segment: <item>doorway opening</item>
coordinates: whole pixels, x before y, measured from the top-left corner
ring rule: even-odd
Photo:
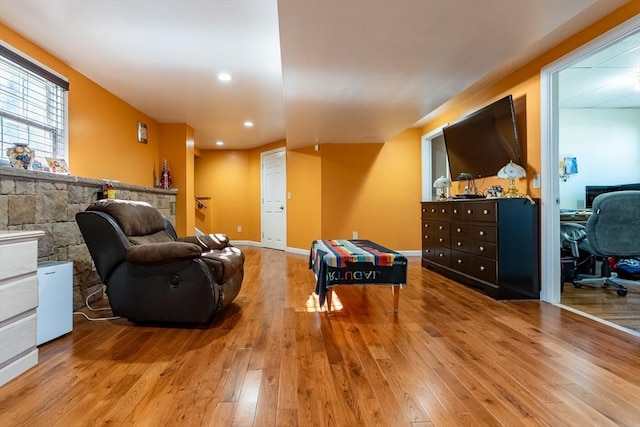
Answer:
[[[609,82],[605,81],[607,75],[622,68],[628,68],[627,74],[637,82],[640,80],[640,42],[640,17],[635,17],[549,65],[541,71],[541,121],[542,223],[541,244],[544,249],[542,253],[542,285],[541,300],[562,306],[562,296],[560,224],[560,210],[570,208],[585,209],[584,184],[596,184],[599,176],[608,174],[608,178],[626,180],[620,174],[619,167],[614,163],[599,161],[597,167],[598,172],[589,173],[588,154],[576,155],[576,151],[585,153],[586,144],[596,144],[604,150],[615,150],[610,130],[601,141],[591,129],[581,141],[571,141],[585,126],[576,126],[576,116],[602,116],[606,114],[615,117],[636,114],[640,106],[640,92],[631,87],[626,89],[629,96],[626,100],[601,98],[596,101],[596,96]],[[559,168],[560,160],[567,157],[577,160],[577,174],[573,176],[561,176]],[[640,138],[634,146],[640,153]],[[636,139],[640,134],[640,128],[633,131]],[[624,59],[624,55],[633,55],[634,60]],[[615,114],[615,109],[628,111],[619,114]],[[612,326],[621,328],[615,323],[604,321]],[[570,194],[572,185],[578,193]],[[629,122],[640,126],[632,117]],[[619,83],[621,79],[617,77],[614,82]],[[600,155],[599,160],[603,159],[607,155]],[[597,141],[587,141],[590,137]],[[604,172],[603,168],[608,168],[609,172]],[[589,313],[579,313],[591,317]]]

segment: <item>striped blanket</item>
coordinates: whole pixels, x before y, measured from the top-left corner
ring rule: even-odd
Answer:
[[[320,298],[320,305],[324,304],[327,288],[334,285],[355,284],[406,284],[407,259],[400,254],[368,240],[315,240],[312,244],[309,263],[309,268],[314,270],[316,278],[316,293]]]

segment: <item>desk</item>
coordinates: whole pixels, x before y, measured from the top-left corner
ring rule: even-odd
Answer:
[[[331,313],[331,292],[327,292],[328,288],[337,285],[352,285],[393,284],[394,312],[398,313],[399,289],[406,283],[407,271],[407,259],[400,254],[368,240],[316,240],[312,243],[309,262],[309,268],[313,270],[316,278],[316,284],[315,293],[319,295],[320,307],[327,301],[327,312]]]
[[[590,210],[584,210],[580,211],[560,211],[560,219],[561,223],[566,222],[577,223],[581,223],[583,224],[587,222],[590,217],[592,213]]]

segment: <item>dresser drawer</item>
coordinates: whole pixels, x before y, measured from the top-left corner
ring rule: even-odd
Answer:
[[[488,224],[486,225],[476,225],[472,226],[472,232],[471,234],[473,239],[485,242],[497,243],[498,239],[498,229],[493,225]]]
[[[422,254],[422,258],[427,259],[431,261],[435,261],[435,248],[432,246],[423,245]]]
[[[450,267],[455,269],[460,272],[471,275],[473,275],[473,258],[474,258],[472,254],[452,249],[451,252],[451,263]]]
[[[17,276],[33,272],[35,273],[37,269],[37,240],[19,242],[8,245],[0,245],[0,280]]]
[[[6,325],[0,329],[0,355],[0,367],[9,360],[23,353],[30,351],[36,347],[36,314],[35,313]]]
[[[449,248],[443,247],[437,246],[439,247],[435,247],[434,262],[435,262],[441,265],[449,267],[450,265],[450,252],[451,252]]]
[[[495,260],[497,259],[497,245],[494,243],[476,240],[473,240],[471,244],[470,243],[471,248],[471,252],[476,255]]]
[[[423,205],[422,212],[422,218],[430,218],[449,219],[450,215],[450,204],[447,202],[440,203],[436,202],[434,203],[430,203]]]
[[[452,222],[451,225],[451,235],[452,239],[463,238],[473,238],[472,231],[472,227],[470,224],[462,222]]]
[[[470,239],[456,236],[452,236],[451,241],[451,249],[469,253],[470,252],[472,252],[472,242],[474,242]]]
[[[497,284],[497,261],[490,259],[477,256],[473,256],[473,270],[471,274],[475,277],[491,284]]]
[[[496,223],[498,218],[497,209],[497,205],[495,201],[488,201],[486,202],[475,202],[466,204],[462,207],[465,220],[472,221],[491,222]]]
[[[0,285],[0,323],[8,319],[31,309],[35,309],[38,304],[38,293],[37,274],[34,272],[33,274],[21,277]]]

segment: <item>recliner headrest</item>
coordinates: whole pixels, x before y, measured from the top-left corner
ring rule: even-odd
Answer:
[[[141,236],[155,233],[165,229],[165,224],[162,216],[159,211],[146,202],[133,201],[114,199],[103,199],[94,202],[86,208],[87,211],[99,211],[107,213],[115,219],[127,236]]]

